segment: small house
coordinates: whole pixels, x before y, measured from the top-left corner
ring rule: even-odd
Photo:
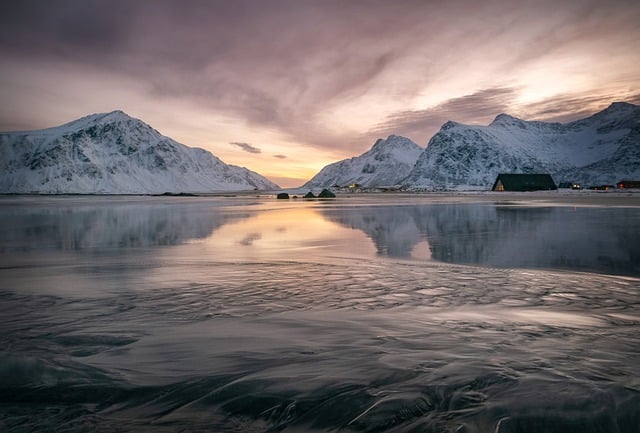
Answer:
[[[527,191],[550,190],[556,190],[557,188],[550,174],[510,174],[499,174],[496,179],[492,188],[492,191]]]
[[[640,189],[640,181],[624,180],[620,180],[616,185],[618,189]]]

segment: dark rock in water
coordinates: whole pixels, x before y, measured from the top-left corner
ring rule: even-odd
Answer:
[[[164,196],[168,196],[187,197],[193,197],[197,196],[197,194],[181,192],[179,193],[166,192],[162,194],[156,194],[154,195]]]
[[[319,195],[318,194],[318,198],[335,198],[336,196],[334,193],[327,189],[323,189]]]
[[[289,199],[289,195],[290,194],[282,192],[284,193],[281,193],[277,194],[277,199]]]
[[[316,198],[316,196],[310,191],[303,197],[306,198]]]

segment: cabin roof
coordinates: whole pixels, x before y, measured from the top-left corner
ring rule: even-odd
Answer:
[[[557,190],[557,188],[550,174],[525,174],[503,173],[498,175],[491,190],[520,191],[553,190]]]

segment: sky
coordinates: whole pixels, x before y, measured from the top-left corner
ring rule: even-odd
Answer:
[[[565,122],[589,116],[616,101],[640,103],[640,2],[636,0],[573,0],[564,2],[541,0],[393,0],[23,0],[2,3],[0,22],[0,131],[39,129],[62,124],[89,114],[122,110],[186,146],[206,148],[227,163],[246,166],[284,187],[300,186],[327,164],[364,153],[376,140],[392,134],[406,136],[424,148],[446,120],[485,125],[502,112],[524,119]]]

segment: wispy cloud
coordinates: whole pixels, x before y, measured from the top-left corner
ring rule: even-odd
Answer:
[[[481,90],[458,98],[454,98],[430,108],[422,110],[413,110],[403,111],[393,114],[371,131],[371,135],[384,136],[391,134],[402,135],[411,138],[418,143],[423,143],[431,137],[446,121],[451,120],[463,123],[480,124],[485,124],[497,115],[503,112],[507,112],[517,94],[516,89],[504,87],[500,87]]]
[[[272,156],[275,158],[280,159],[286,159],[287,157],[286,155],[278,154]]]
[[[499,87],[482,90],[459,98],[454,98],[424,110],[402,111],[389,116],[385,121],[368,133],[368,137],[383,137],[390,134],[402,135],[412,139],[418,143],[424,143],[435,134],[445,122],[451,120],[461,123],[487,125],[500,113],[505,113],[528,120],[537,120],[553,122],[567,122],[587,117],[605,108],[614,101],[609,94],[578,93],[574,94],[560,94],[534,103],[517,104],[518,88]],[[636,104],[640,104],[640,93],[631,92],[618,100]]]
[[[80,106],[103,107],[106,95],[127,112],[132,105],[140,117],[151,122],[146,113],[181,102],[185,118],[198,109],[198,114],[212,119],[212,135],[226,134],[222,144],[241,136],[248,141],[259,141],[251,136],[234,134],[239,126],[328,154],[352,155],[364,150],[377,138],[391,133],[405,135],[423,145],[445,120],[486,124],[499,112],[564,119],[570,108],[586,107],[580,95],[572,102],[570,96],[584,90],[586,97],[620,99],[621,89],[638,89],[640,4],[637,0],[583,0],[559,4],[556,0],[540,0],[518,4],[504,0],[401,1],[272,0],[268,2],[208,0],[94,0],[69,7],[68,0],[8,2],[0,17],[0,98],[5,102],[0,110],[0,124],[43,126],[41,120]],[[248,153],[258,153],[260,149],[248,143],[233,143]],[[541,90],[547,99],[523,105],[537,97]],[[288,154],[285,143],[273,153]],[[177,125],[181,122],[164,117],[163,122]],[[428,108],[425,101],[444,101]],[[270,146],[280,145],[270,138]],[[525,86],[529,97],[522,97]]]
[[[235,146],[238,147],[244,151],[249,153],[258,154],[262,152],[261,149],[258,148],[250,144],[242,142],[231,142],[230,144]]]
[[[591,93],[585,93],[574,95],[557,95],[551,98],[522,106],[516,114],[520,117],[529,120],[539,120],[559,122],[567,122],[587,117],[597,111],[600,111],[613,102],[625,102],[636,104],[640,104],[640,93],[631,93],[615,101],[611,99],[610,95],[595,95]]]

